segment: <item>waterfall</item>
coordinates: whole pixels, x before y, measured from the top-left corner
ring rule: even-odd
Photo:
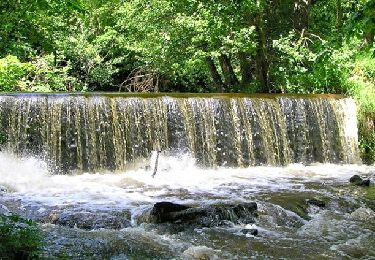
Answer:
[[[241,167],[261,165],[283,166],[292,163],[359,163],[355,102],[351,99],[335,95],[281,95],[209,94],[205,95],[167,94],[130,95],[122,94],[2,94],[0,98],[0,131],[8,137],[3,149],[20,156],[31,155],[43,158],[55,171],[65,172],[71,170],[94,171],[103,170],[124,170],[137,161],[149,157],[155,146],[170,154],[189,153],[203,167],[227,166],[232,167]]]

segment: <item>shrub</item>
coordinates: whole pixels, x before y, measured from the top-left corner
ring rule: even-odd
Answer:
[[[26,79],[29,74],[33,71],[34,67],[31,63],[24,63],[20,62],[18,58],[11,55],[9,55],[4,58],[0,59],[0,91],[4,91],[7,92],[20,90],[20,82]]]
[[[0,60],[0,91],[10,92],[14,91],[37,92],[67,91],[83,90],[83,84],[73,76],[69,75],[70,70],[72,69],[69,62],[65,62],[64,66],[56,66],[55,56],[51,54],[49,55],[34,57],[30,62],[21,62],[16,56],[8,56]]]

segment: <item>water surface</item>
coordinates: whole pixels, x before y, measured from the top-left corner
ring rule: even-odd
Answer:
[[[104,172],[64,175],[51,175],[46,163],[33,157],[21,158],[2,152],[0,156],[0,184],[1,188],[0,203],[11,211],[36,220],[45,232],[45,247],[43,253],[45,257],[67,257],[75,259],[92,258],[119,259],[230,259],[267,258],[347,259],[356,258],[370,259],[375,257],[375,234],[374,187],[365,188],[350,185],[347,180],[355,174],[374,180],[375,166],[355,165],[320,164],[309,165],[293,164],[283,167],[271,167],[263,166],[243,168],[232,168],[218,167],[211,169],[203,169],[197,166],[195,160],[187,155],[174,156],[160,155],[158,173],[152,178],[152,169],[138,168],[117,173]],[[258,203],[258,216],[254,224],[239,224],[223,227],[199,228],[178,232],[162,229],[153,224],[138,223],[138,217],[159,200],[192,205],[203,205],[228,202],[235,203],[254,201]],[[323,209],[313,205],[307,205],[306,201],[313,198],[327,202]],[[99,224],[87,228],[71,225],[75,221],[79,222],[86,218],[88,222]],[[118,227],[104,220],[119,222],[129,220],[130,226]],[[256,237],[242,232],[247,228],[256,228],[260,231]],[[54,218],[66,219],[65,224],[55,224]]]

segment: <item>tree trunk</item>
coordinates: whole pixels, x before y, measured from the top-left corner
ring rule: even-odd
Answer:
[[[237,55],[240,63],[241,82],[241,84],[245,85],[250,84],[253,78],[252,71],[252,67],[250,62],[248,59],[249,55],[246,53],[242,51],[239,51]]]
[[[262,50],[259,50],[256,55],[256,65],[257,69],[256,71],[258,80],[260,85],[260,89],[259,89],[261,93],[269,93],[270,91],[268,85],[268,75],[267,62],[266,62],[264,54],[263,55]]]
[[[343,19],[342,7],[341,0],[336,0],[336,28],[339,29],[342,27],[342,17]]]
[[[309,15],[311,4],[311,0],[298,0],[295,2],[294,15],[294,26],[296,30],[302,31],[303,29],[307,30],[309,26]]]
[[[225,80],[224,83],[227,87],[230,87],[235,86],[239,84],[239,82],[235,74],[229,58],[226,54],[222,54],[219,56],[219,60],[223,75]]]
[[[260,84],[260,92],[265,93],[270,92],[269,87],[268,76],[268,72],[267,49],[267,45],[265,32],[263,26],[263,14],[259,14],[257,18],[256,25],[256,30],[258,37],[258,45],[256,53],[256,71],[258,80]]]
[[[217,91],[224,92],[224,85],[222,81],[221,77],[218,71],[214,62],[211,57],[207,56],[205,59],[205,61],[209,69],[213,82],[214,85],[217,90]]]

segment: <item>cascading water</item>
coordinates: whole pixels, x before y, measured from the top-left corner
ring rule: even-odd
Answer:
[[[85,171],[116,170],[121,171],[143,158],[147,158],[156,147],[171,154],[182,153],[190,153],[200,165],[208,167],[221,166],[245,167],[259,165],[281,166],[293,163],[359,163],[354,100],[338,96],[297,96],[277,95],[271,96],[221,95],[208,97],[204,95],[186,98],[182,95],[146,97],[140,96],[131,97],[111,95],[68,95],[16,94],[0,96],[1,131],[8,136],[7,150],[19,155],[32,154],[49,162],[54,167],[65,170],[76,169]]]
[[[369,259],[375,257],[375,187],[358,187],[350,185],[348,181],[354,173],[373,180],[375,173],[375,167],[360,164],[358,148],[355,104],[352,99],[334,95],[295,96],[291,95],[212,95],[158,94],[139,95],[107,94],[0,94],[0,133],[8,137],[0,152],[0,215],[13,213],[35,220],[43,231],[44,243],[41,257],[49,259],[61,258],[78,259],[247,259],[345,259],[358,258]],[[166,201],[181,204],[186,211],[172,212],[165,224],[157,214],[158,221],[152,221],[152,213],[158,203]],[[143,166],[152,155],[151,164],[157,164],[157,174],[152,178],[153,170]]]

